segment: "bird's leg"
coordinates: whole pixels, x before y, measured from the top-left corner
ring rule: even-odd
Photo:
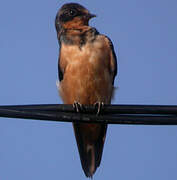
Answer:
[[[73,106],[74,110],[78,113],[80,113],[84,111],[84,106],[80,103],[76,101],[74,101]]]
[[[94,105],[97,112],[96,111],[96,115],[100,115],[102,109],[104,105],[104,103],[99,101],[100,102],[96,102]]]

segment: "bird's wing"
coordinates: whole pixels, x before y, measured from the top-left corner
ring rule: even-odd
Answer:
[[[61,53],[59,53],[58,64],[58,73],[59,81],[62,81],[63,79],[64,70],[65,69],[61,68],[61,64],[60,61],[61,63],[61,59],[60,56],[61,58]],[[61,49],[61,48],[60,47],[60,49]],[[60,51],[59,50],[59,52],[60,52]]]
[[[117,58],[115,53],[113,44],[111,40],[107,36],[103,35],[102,35],[105,39],[106,43],[107,41],[108,48],[110,48],[110,57],[109,62],[110,60],[110,64],[109,68],[111,69],[109,69],[112,76],[112,84],[114,85],[115,76],[117,75]]]

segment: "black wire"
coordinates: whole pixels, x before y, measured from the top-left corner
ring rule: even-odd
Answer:
[[[102,114],[98,116],[94,114],[96,113],[94,106],[85,106],[85,113],[75,113],[75,111],[71,105],[66,105],[46,104],[44,105],[27,105],[5,106],[0,106],[0,117],[17,118],[30,119],[41,120],[54,121],[71,122],[96,123],[119,124],[131,124],[154,125],[177,125],[177,106],[147,105],[105,105],[102,110]]]
[[[176,106],[174,105],[104,105],[102,112],[104,114],[116,114],[120,113],[121,114],[172,114],[177,115],[177,104]],[[0,106],[0,107],[1,110],[6,109],[29,110],[36,110],[45,111],[64,112],[75,112],[72,105],[60,104],[39,104],[35,105],[16,105]],[[85,109],[87,113],[94,113],[95,111],[95,107],[92,105],[84,105]]]

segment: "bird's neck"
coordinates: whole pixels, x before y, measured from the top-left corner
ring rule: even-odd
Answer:
[[[82,46],[89,41],[93,41],[95,38],[95,37],[98,33],[96,29],[92,27],[88,26],[79,26],[81,27],[73,28],[66,28],[68,29],[62,28],[61,30],[58,38],[61,44],[62,43],[76,45]]]

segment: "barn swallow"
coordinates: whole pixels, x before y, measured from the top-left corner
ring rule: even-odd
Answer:
[[[113,93],[114,85],[114,80],[117,73],[117,62],[115,52],[111,40],[106,36],[101,34],[93,27],[89,26],[89,20],[96,16],[90,13],[86,8],[79,4],[75,3],[67,3],[60,8],[56,16],[55,23],[58,41],[60,46],[59,52],[58,69],[59,81],[60,81],[58,90],[63,102],[66,104],[82,105],[105,104],[110,104]],[[107,124],[79,123],[73,123],[74,130],[81,162],[82,167],[87,178],[88,177],[92,177],[96,170],[100,165],[107,128]]]

